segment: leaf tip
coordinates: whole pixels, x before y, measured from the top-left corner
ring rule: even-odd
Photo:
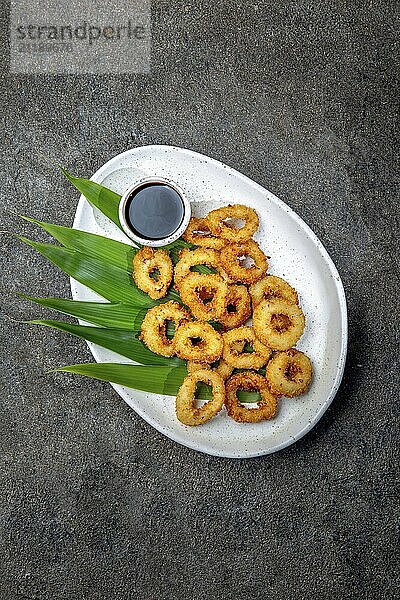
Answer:
[[[57,163],[57,166],[68,180],[71,182],[76,179],[76,177],[70,173],[67,169],[60,164]]]
[[[53,373],[62,372],[64,371],[65,372],[68,367],[59,367],[51,369],[50,369],[44,372],[45,374],[49,374]]]
[[[37,223],[39,222],[35,219],[18,213],[16,213],[14,214],[23,220],[24,220],[31,223]]]

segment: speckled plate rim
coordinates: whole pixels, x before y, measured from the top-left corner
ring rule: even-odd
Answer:
[[[348,337],[347,304],[343,284],[334,262],[320,240],[312,230],[294,210],[261,185],[229,166],[215,159],[188,149],[174,146],[162,145],[145,145],[128,150],[113,157],[97,170],[90,179],[98,183],[102,182],[115,162],[143,150],[168,151],[176,151],[197,159],[207,161],[223,168],[235,177],[239,178],[247,184],[253,187],[263,194],[267,193],[271,201],[288,213],[315,245],[327,265],[337,291],[341,317],[341,343],[336,374],[329,394],[324,402],[309,423],[294,436],[290,436],[286,440],[259,452],[247,452],[243,455],[220,451],[216,451],[203,444],[196,442],[192,443],[175,432],[164,431],[158,422],[137,406],[133,407],[126,397],[122,386],[112,383],[110,384],[135,412],[158,431],[167,437],[180,444],[197,451],[213,456],[238,459],[259,457],[277,452],[295,443],[307,434],[319,421],[331,404],[338,390],[343,377],[346,361]],[[77,207],[73,227],[78,229],[84,209],[88,203],[82,194]],[[74,279],[70,278],[71,291],[73,299],[79,299],[79,290]],[[94,343],[86,342],[95,360],[99,363],[98,349]]]

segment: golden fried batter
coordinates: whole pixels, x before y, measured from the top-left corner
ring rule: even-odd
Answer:
[[[212,211],[204,218],[192,217],[182,237],[196,249],[183,248],[175,268],[166,250],[144,247],[138,251],[133,261],[133,276],[138,287],[154,299],[164,298],[172,281],[185,307],[172,301],[149,309],[142,324],[140,337],[150,350],[163,356],[176,356],[187,361],[187,375],[178,392],[176,399],[176,415],[180,422],[189,426],[202,425],[220,412],[224,402],[229,416],[239,423],[255,423],[275,418],[279,396],[295,397],[305,392],[312,381],[312,363],[306,355],[292,347],[304,333],[305,321],[296,290],[282,278],[268,274],[268,259],[252,237],[260,225],[255,209],[236,203]],[[241,403],[237,395],[240,390],[259,392],[261,398],[256,407]],[[196,387],[200,382],[212,387],[212,399],[202,405],[196,401]],[[174,339],[166,337],[168,321],[175,323]],[[198,273],[198,265],[205,265],[218,273],[205,274]],[[257,371],[263,367],[266,373],[264,378]],[[244,325],[252,317],[253,327]],[[198,397],[205,396],[203,386]]]
[[[191,272],[181,281],[179,290],[181,298],[184,304],[188,306],[194,317],[201,321],[217,320],[224,310],[226,303],[226,298],[228,291],[228,285],[219,275],[211,274],[203,274]]]
[[[239,243],[250,239],[257,230],[259,225],[259,219],[256,211],[250,207],[239,204],[225,206],[212,211],[208,214],[207,219],[213,234],[231,242]],[[244,221],[243,227],[235,227],[235,221]]]
[[[181,281],[183,281],[191,272],[191,267],[198,265],[205,265],[211,268],[215,268],[217,272],[220,267],[220,258],[219,253],[215,250],[207,248],[198,248],[194,250],[185,249],[180,252],[178,263],[175,265],[174,274],[174,282],[178,288]]]
[[[173,277],[173,265],[170,257],[167,251],[160,249],[156,249],[144,246],[136,254],[133,260],[133,276],[137,287],[149,295],[153,300],[163,298],[167,293]]]
[[[308,388],[312,379],[312,364],[309,358],[304,353],[292,348],[284,352],[278,352],[268,364],[266,370],[266,378],[271,391],[274,393],[288,397],[294,397],[303,394]]]
[[[236,421],[242,423],[254,423],[271,419],[276,416],[278,401],[277,397],[270,392],[266,379],[257,373],[250,371],[245,371],[234,375],[227,381],[225,387],[226,391],[225,404],[228,414],[231,417]],[[259,391],[261,398],[256,408],[249,408],[241,404],[237,396],[238,389],[249,391]]]
[[[221,359],[218,365],[215,370],[222,378],[225,381],[230,377],[234,369],[234,367],[233,367],[227,363],[222,359]]]
[[[193,321],[184,324],[179,327],[175,333],[174,340],[174,347],[177,355],[183,359],[195,362],[212,363],[219,359],[222,353],[223,345],[222,336],[208,323],[197,321]]]
[[[140,338],[151,351],[157,354],[168,357],[175,355],[174,339],[167,339],[166,332],[167,321],[173,321],[176,329],[182,324],[190,320],[190,314],[186,309],[176,302],[172,301],[150,308],[147,312],[142,323]]]
[[[185,241],[200,247],[211,248],[217,250],[221,250],[226,243],[226,240],[216,236],[211,233],[210,226],[207,218],[200,218],[192,217],[187,228],[182,236]]]
[[[266,364],[272,353],[271,349],[258,340],[252,327],[244,326],[231,330],[223,334],[223,340],[224,344],[223,353],[223,360],[234,368],[251,369],[257,370]],[[243,349],[246,342],[252,345],[254,352],[245,352]],[[239,343],[239,350],[237,345]]]
[[[188,360],[190,361],[187,361],[187,370],[189,374],[192,374],[200,370],[209,369],[210,365],[206,363],[202,362],[198,362],[192,361]]]
[[[205,370],[199,370],[187,376],[184,380],[178,392],[176,399],[176,414],[179,421],[188,426],[195,426],[200,425],[208,421],[221,411],[225,397],[225,390],[224,383],[219,374],[206,368]],[[201,406],[197,407],[195,398],[196,386],[199,381],[212,386],[212,399]]]
[[[279,277],[271,275],[267,275],[266,277],[255,283],[249,286],[249,290],[252,300],[253,307],[257,306],[262,300],[274,301],[277,300],[283,300],[291,304],[298,304],[298,296],[296,290],[292,287],[286,281]]]
[[[305,323],[305,318],[303,312],[299,306],[291,304],[285,301],[270,301],[264,300],[254,308],[253,314],[253,323],[255,334],[259,340],[274,350],[286,350],[292,347],[300,338],[304,331]]]
[[[232,280],[247,284],[251,284],[259,280],[264,277],[268,269],[268,262],[266,257],[258,245],[254,240],[250,239],[241,243],[232,243],[227,245],[221,253],[221,263],[223,268]],[[253,264],[247,265],[250,260]]]
[[[236,328],[244,324],[251,317],[251,303],[250,296],[245,286],[241,285],[228,285],[228,291],[224,313],[220,316],[218,320],[224,327],[227,330]]]

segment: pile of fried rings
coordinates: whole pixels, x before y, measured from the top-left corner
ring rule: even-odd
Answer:
[[[176,416],[184,425],[193,426],[204,424],[220,412],[225,404],[228,415],[238,422],[251,423],[272,419],[276,415],[279,396],[294,397],[305,392],[311,383],[312,367],[310,359],[302,352],[293,347],[304,333],[305,319],[296,291],[285,280],[273,275],[267,275],[268,263],[266,256],[252,237],[259,227],[259,219],[255,210],[247,206],[236,204],[213,210],[204,218],[192,218],[183,237],[191,246],[182,250],[175,267],[167,250],[144,247],[135,254],[133,276],[138,287],[155,300],[165,297],[172,283],[178,291],[183,304],[171,300],[148,309],[142,324],[140,339],[152,352],[167,357],[177,356],[187,361],[188,374],[178,392],[176,400]],[[257,391],[261,398],[256,405],[245,406],[238,398],[238,390]],[[196,390],[199,382],[212,387],[212,399],[200,406],[196,398]],[[172,339],[166,335],[168,322],[173,322],[175,330]],[[193,271],[199,265],[209,266],[210,274]],[[253,326],[247,324],[252,317]]]

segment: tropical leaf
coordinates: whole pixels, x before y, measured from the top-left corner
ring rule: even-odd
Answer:
[[[133,330],[138,329],[141,321],[147,310],[140,305],[131,305],[119,303],[115,303],[85,302],[67,299],[51,298],[42,298],[32,297],[22,294],[17,294],[21,297],[39,305],[46,307],[61,313],[69,315],[90,323],[100,326],[118,329]]]
[[[134,285],[133,279],[126,270],[93,258],[67,248],[48,244],[38,243],[21,236],[16,236],[22,241],[32,247],[56,265],[66,273],[104,298],[112,302],[120,302],[148,307],[152,306],[156,303]],[[173,299],[176,299],[176,293],[174,293]],[[172,293],[168,299],[172,299]]]
[[[42,325],[62,331],[81,338],[113,351],[136,362],[145,365],[184,366],[185,362],[177,358],[168,358],[157,355],[150,351],[138,338],[139,331],[85,326],[53,320],[32,320],[28,323]]]
[[[71,184],[83,194],[87,200],[120,228],[121,228],[118,213],[121,196],[115,192],[99,184],[87,179],[75,177],[64,168],[60,167],[62,171]]]
[[[187,368],[182,366],[174,367],[139,367],[135,365],[112,363],[87,363],[85,364],[77,364],[59,368],[54,370],[56,372],[67,372],[81,375],[104,381],[110,382],[151,393],[176,396],[183,381],[187,374]],[[238,392],[238,397],[242,403],[253,403],[259,401],[260,397],[258,393],[254,392],[247,392],[242,390]],[[211,399],[211,387],[202,384],[199,388],[197,395],[199,399],[206,400]]]
[[[187,242],[181,238],[180,238],[174,242],[171,243],[164,246],[165,250],[172,250],[179,251],[185,248],[194,249],[197,247],[192,244],[188,242]]]
[[[40,221],[35,219],[20,215],[22,219],[35,224],[42,228],[65,247],[82,253],[88,256],[111,264],[120,268],[126,268],[127,272],[131,275],[133,269],[132,262],[135,255],[139,249],[127,244],[106,237],[80,230]],[[193,267],[200,272],[205,273],[217,272],[202,265]],[[172,297],[179,302],[180,299],[176,291],[171,291]]]
[[[31,218],[21,217],[40,226],[44,229],[58,241],[64,245],[65,249],[75,251],[89,259],[93,258],[97,265],[97,272],[106,273],[109,265],[119,270],[117,280],[124,279],[129,288],[135,290],[136,301],[146,306],[155,304],[147,295],[138,289],[132,277],[132,259],[137,250],[131,246],[105,237],[83,231],[38,221]],[[79,281],[80,279],[65,269],[63,260],[59,260],[63,249],[51,244],[43,244],[29,240],[21,236],[16,236],[22,241],[29,244],[56,264],[65,272]],[[180,301],[179,295],[175,290],[171,290],[167,298]],[[93,287],[86,284],[91,290],[98,291]],[[101,293],[104,298],[111,299]]]
[[[76,229],[43,222],[27,217],[20,215],[24,220],[38,225],[64,246],[69,249],[74,250],[91,257],[114,265],[120,268],[125,268],[130,274],[132,271],[132,260],[138,249],[130,245],[106,237]]]
[[[104,381],[111,382],[128,387],[151,393],[175,396],[183,380],[187,373],[186,367],[178,366],[166,367],[168,366],[140,366],[128,364],[110,363],[91,363],[87,364],[80,364],[63,367],[53,370],[55,371],[75,373]]]

